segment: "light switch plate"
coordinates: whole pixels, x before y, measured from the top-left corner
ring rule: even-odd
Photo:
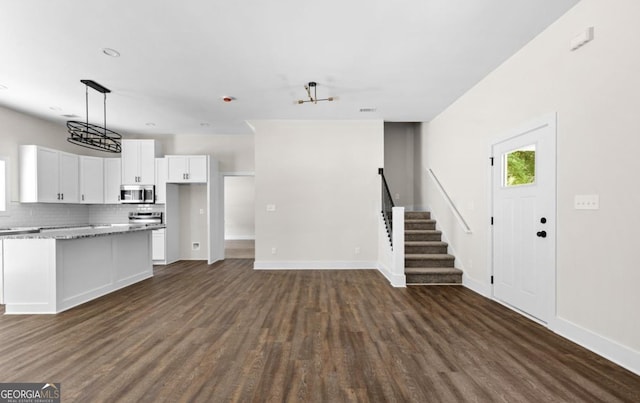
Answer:
[[[599,210],[599,195],[595,194],[591,195],[574,195],[574,208],[580,210]]]
[[[266,207],[266,211],[271,212],[277,211],[276,210],[276,205],[274,204],[267,204]]]

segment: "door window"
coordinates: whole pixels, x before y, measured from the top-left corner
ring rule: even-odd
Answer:
[[[503,154],[503,165],[504,169],[503,186],[506,187],[510,187],[531,184],[535,183],[536,172],[535,170],[536,148],[535,144],[534,144],[516,149]]]

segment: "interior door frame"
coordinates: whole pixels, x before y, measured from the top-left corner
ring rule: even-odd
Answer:
[[[494,170],[498,163],[496,160],[498,156],[493,155],[494,146],[498,144],[532,131],[548,126],[553,137],[550,142],[552,147],[553,181],[553,201],[553,216],[549,228],[554,233],[552,246],[553,264],[552,273],[545,283],[550,288],[546,294],[548,299],[547,304],[547,323],[537,318],[502,301],[495,296],[495,286],[493,282],[495,260],[493,252],[494,250],[494,226],[490,224],[489,251],[491,281],[489,285],[490,287],[491,299],[519,313],[528,318],[549,328],[553,326],[557,313],[557,203],[557,113],[554,112],[529,121],[508,131],[492,141],[489,145],[489,155],[492,162],[489,171],[489,184],[490,188],[489,195],[489,214],[492,220],[494,215]]]
[[[220,212],[222,218],[220,222],[220,226],[217,231],[222,234],[222,238],[224,241],[225,223],[224,219],[225,215],[225,202],[224,204],[225,197],[224,193],[225,185],[225,177],[236,177],[240,176],[247,177],[255,177],[255,171],[224,171],[219,173],[220,177],[219,184],[219,188],[221,204],[221,214]]]

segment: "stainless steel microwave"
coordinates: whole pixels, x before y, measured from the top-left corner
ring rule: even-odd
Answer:
[[[121,185],[120,196],[120,202],[130,204],[151,204],[155,203],[155,189],[154,185]]]

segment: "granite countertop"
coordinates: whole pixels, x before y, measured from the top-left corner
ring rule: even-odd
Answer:
[[[35,232],[15,234],[0,235],[0,239],[54,239],[65,240],[100,236],[141,231],[147,231],[165,228],[165,224],[109,224],[105,225],[92,225],[60,227],[41,227],[39,232]]]

